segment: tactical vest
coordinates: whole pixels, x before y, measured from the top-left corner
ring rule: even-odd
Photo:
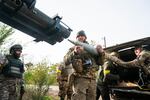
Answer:
[[[8,62],[4,67],[2,70],[2,74],[7,77],[13,77],[18,78],[22,78],[23,68],[23,64],[20,59],[16,59],[10,56],[6,56],[6,57],[8,61]]]

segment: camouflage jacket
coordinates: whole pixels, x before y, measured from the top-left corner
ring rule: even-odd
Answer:
[[[81,52],[83,53],[77,54],[72,50],[75,48],[71,48],[69,52],[65,55],[64,60],[64,61],[66,64],[70,64],[71,63],[75,71],[74,74],[75,75],[79,77],[92,78],[96,78],[95,73],[99,68],[97,64],[96,65],[96,60],[92,55],[85,51]]]

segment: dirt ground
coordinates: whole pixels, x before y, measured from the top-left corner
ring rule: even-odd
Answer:
[[[49,87],[49,91],[48,95],[52,96],[53,98],[53,100],[59,100],[58,93],[59,89],[58,86],[51,86]]]
[[[58,93],[59,89],[58,86],[50,86],[49,91],[49,95],[50,95],[54,97],[56,97],[56,99],[54,100],[59,100],[58,97]],[[103,100],[101,98],[98,100]],[[112,98],[111,100],[113,100]]]

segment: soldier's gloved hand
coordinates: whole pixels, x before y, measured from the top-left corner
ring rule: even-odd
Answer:
[[[75,53],[79,54],[85,49],[81,46],[75,46],[74,51]]]

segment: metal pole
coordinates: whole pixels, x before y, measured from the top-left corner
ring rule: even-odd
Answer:
[[[104,41],[104,48],[106,48],[106,40],[105,35],[103,39]]]

